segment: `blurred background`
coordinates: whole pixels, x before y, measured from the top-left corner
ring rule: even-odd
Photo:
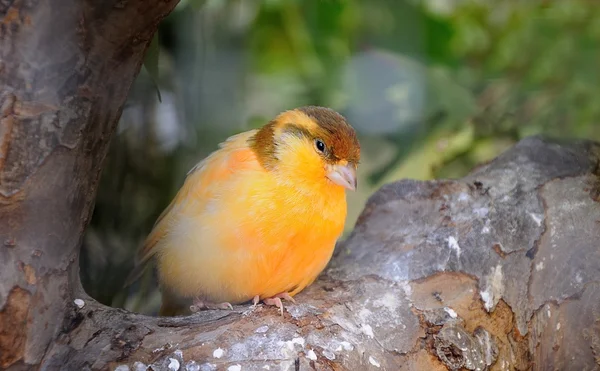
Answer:
[[[541,133],[552,136],[600,139],[600,8],[594,0],[547,1],[487,0],[182,0],[173,13],[162,23],[128,99],[104,169],[93,218],[84,241],[81,259],[83,284],[89,294],[104,304],[154,314],[160,302],[151,269],[135,286],[123,291],[122,285],[133,264],[133,253],[183,182],[186,172],[230,135],[263,125],[279,112],[307,104],[325,105],[341,112],[358,131],[362,149],[358,192],[349,193],[349,212],[346,230],[351,230],[367,198],[384,183],[403,178],[425,179],[461,177],[481,162],[489,160],[525,136]]]

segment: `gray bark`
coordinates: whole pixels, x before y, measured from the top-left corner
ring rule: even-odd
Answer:
[[[90,217],[102,162],[106,154],[107,144],[115,128],[130,87],[141,66],[144,53],[160,21],[175,5],[177,1],[130,0],[126,1],[96,0],[74,1],[13,0],[0,3],[0,370],[47,369],[54,362],[52,350],[57,344],[66,341],[78,315],[73,308],[74,292],[79,287],[78,264],[79,248],[84,230]]]

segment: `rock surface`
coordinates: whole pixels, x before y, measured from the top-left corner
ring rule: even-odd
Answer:
[[[205,311],[189,317],[153,318],[101,306],[79,290],[85,306],[73,304],[71,319],[65,322],[64,338],[51,348],[45,359],[46,370],[66,365],[73,370],[97,369],[144,370],[148,366],[153,370],[461,370],[597,370],[600,351],[600,145],[589,141],[557,142],[531,136],[462,179],[422,182],[406,180],[386,185],[370,198],[351,236],[339,246],[330,266],[317,282],[297,296],[298,304],[288,304],[283,318],[275,308],[239,306],[232,311]]]

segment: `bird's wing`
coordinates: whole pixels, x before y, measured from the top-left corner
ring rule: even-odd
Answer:
[[[169,205],[160,215],[154,225],[152,230],[138,250],[134,269],[126,280],[125,287],[137,280],[145,269],[148,262],[157,252],[157,245],[167,234],[180,209],[184,208],[189,204],[189,200],[197,201],[193,206],[202,209],[203,204],[210,199],[215,188],[209,185],[222,182],[241,168],[247,168],[249,163],[256,164],[256,159],[254,154],[248,146],[248,139],[255,134],[257,130],[250,130],[230,137],[219,145],[219,149],[201,161],[190,170],[183,185]]]

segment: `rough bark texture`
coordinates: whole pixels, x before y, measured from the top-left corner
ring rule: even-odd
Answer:
[[[51,343],[65,341],[76,317],[73,307],[74,291],[79,287],[78,268],[79,248],[83,232],[90,216],[101,167],[107,148],[107,143],[115,128],[130,87],[141,66],[143,55],[160,21],[174,6],[177,1],[129,0],[88,0],[84,1],[12,0],[0,2],[0,369],[19,370],[31,369],[52,364]]]
[[[600,274],[599,181],[600,144],[584,141],[559,143],[532,136],[463,179],[425,182],[407,180],[387,185],[371,197],[351,236],[337,248],[335,257],[323,277],[297,297],[298,304],[288,305],[283,318],[275,308],[239,306],[233,311],[206,311],[189,317],[153,318],[101,306],[79,289],[82,307],[68,307],[70,320],[64,323],[59,339],[46,353],[43,365],[48,369],[70,369],[163,370],[448,370],[597,370],[600,347]]]

